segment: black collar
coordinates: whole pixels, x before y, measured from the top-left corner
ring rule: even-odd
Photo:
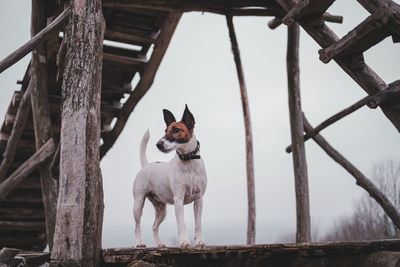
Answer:
[[[195,155],[199,152],[200,148],[200,144],[198,140],[197,142],[197,146],[196,146],[195,150],[186,154],[181,154],[180,152],[176,151],[177,154],[180,159],[184,161],[188,161],[194,159],[199,159],[201,158],[200,155]]]

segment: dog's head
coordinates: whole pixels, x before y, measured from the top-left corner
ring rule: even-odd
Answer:
[[[170,111],[165,109],[163,110],[164,120],[167,127],[165,131],[165,135],[158,141],[156,145],[159,150],[165,153],[167,153],[176,149],[181,145],[185,144],[192,138],[194,129],[195,121],[193,116],[186,105],[181,121],[177,122],[174,116]]]

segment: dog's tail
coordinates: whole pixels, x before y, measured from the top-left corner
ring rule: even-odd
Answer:
[[[147,130],[144,135],[141,142],[140,149],[140,159],[142,167],[148,164],[147,156],[146,155],[146,151],[147,145],[149,141],[150,135],[149,130]]]

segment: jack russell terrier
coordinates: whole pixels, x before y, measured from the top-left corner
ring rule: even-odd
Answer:
[[[165,131],[165,135],[157,142],[156,146],[161,152],[166,153],[176,150],[176,155],[168,162],[162,162],[148,163],[146,155],[146,149],[150,135],[148,130],[143,137],[140,148],[140,157],[142,168],[137,175],[134,183],[133,190],[134,202],[133,213],[136,225],[135,229],[136,241],[136,247],[145,247],[142,241],[140,224],[144,202],[147,197],[155,207],[155,221],[152,228],[155,241],[158,247],[165,247],[165,244],[161,242],[158,232],[159,226],[166,216],[166,204],[170,204],[174,205],[179,237],[180,247],[185,248],[191,247],[186,231],[184,219],[184,205],[194,202],[195,231],[195,245],[202,247],[206,246],[202,236],[201,220],[203,201],[202,197],[206,190],[207,178],[204,163],[200,156],[199,148],[200,146],[193,133],[194,129],[195,121],[193,116],[186,105],[181,121],[177,122],[173,114],[169,110],[163,109],[164,120],[167,127]]]

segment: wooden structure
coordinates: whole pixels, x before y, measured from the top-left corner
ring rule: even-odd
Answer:
[[[288,153],[293,148],[296,182],[297,242],[310,241],[307,170],[305,159],[304,141],[313,137],[338,163],[343,165],[385,210],[396,225],[400,227],[400,214],[381,192],[361,173],[342,156],[333,150],[319,134],[321,130],[364,105],[374,108],[379,107],[400,133],[400,82],[386,83],[364,61],[363,52],[390,35],[395,43],[400,41],[400,6],[390,0],[357,0],[371,15],[340,40],[330,29],[324,21],[340,21],[340,17],[329,15],[326,11],[335,0],[253,0],[248,1],[208,0],[201,1],[185,0],[89,0],[59,1],[44,1],[32,0],[32,39],[0,63],[1,73],[32,50],[32,59],[22,80],[20,90],[14,93],[0,131],[0,246],[14,247],[22,249],[41,250],[49,243],[55,263],[66,262],[93,266],[99,262],[102,218],[102,185],[99,161],[115,143],[135,107],[151,86],[158,68],[183,12],[196,11],[212,12],[226,16],[232,37],[234,37],[232,16],[274,16],[269,26],[274,29],[282,23],[289,25],[288,64],[289,103],[291,112],[292,146],[288,147]],[[298,62],[298,24],[321,46],[320,59],[325,63],[333,60],[370,95],[313,128],[301,114]],[[249,220],[248,243],[254,243],[254,224],[255,213],[251,211],[252,172],[251,166],[248,170],[249,186]],[[242,95],[245,101],[245,85],[235,38],[231,40],[239,77]],[[248,103],[243,101],[244,114],[249,118]],[[93,242],[81,238],[89,233],[93,236]],[[251,127],[246,127],[246,137],[251,136]],[[248,163],[253,154],[248,147]],[[132,87],[131,82],[135,76],[138,82]],[[122,49],[120,43],[131,46]]]
[[[101,266],[138,266],[142,267],[171,266],[208,266],[212,267],[227,266],[239,267],[244,266],[313,266],[317,267],[340,266],[356,267],[397,266],[400,262],[400,240],[380,240],[379,241],[347,242],[289,244],[276,244],[245,246],[210,246],[203,249],[193,249],[167,248],[163,249],[149,248],[134,249],[130,248],[104,249],[102,253]],[[23,251],[16,249],[3,248],[0,252],[0,263],[7,264],[11,266],[39,266],[50,262],[50,253]]]

